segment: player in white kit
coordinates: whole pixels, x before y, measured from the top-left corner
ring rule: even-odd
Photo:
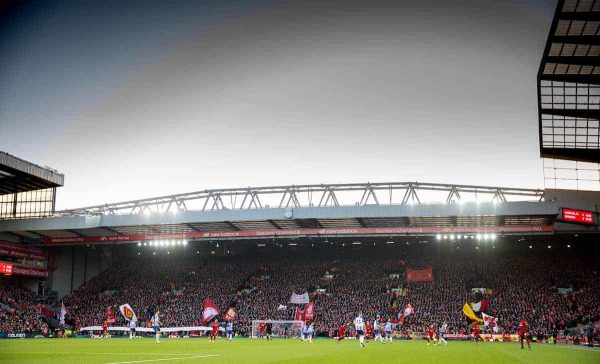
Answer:
[[[379,317],[378,315],[373,324],[374,341],[375,343],[378,339],[382,342],[383,342],[383,338],[381,332],[381,326]]]
[[[156,343],[160,343],[160,334],[161,336],[160,329],[160,321],[159,316],[160,312],[158,309],[155,314],[152,317],[151,321],[153,329],[155,332]]]
[[[129,324],[130,330],[129,339],[134,339],[136,336],[136,324],[135,320],[131,319],[130,321],[129,319]]]
[[[444,345],[446,345],[448,344],[444,337],[445,334],[447,330],[447,324],[444,322],[440,327],[438,331],[438,335],[439,341],[440,343],[444,343]]]
[[[361,312],[360,311],[358,315],[354,320],[354,324],[356,332],[359,337],[360,346],[365,347],[364,339],[365,337],[365,329],[363,317]]]
[[[392,322],[388,319],[384,325],[385,335],[385,340],[390,342],[391,344],[392,340],[392,334],[393,326]]]

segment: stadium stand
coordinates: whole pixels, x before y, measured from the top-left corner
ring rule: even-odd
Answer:
[[[210,298],[224,312],[230,305],[238,310],[237,332],[243,335],[248,334],[252,319],[293,319],[294,305],[288,304],[291,293],[308,291],[316,304],[316,331],[323,337],[344,322],[350,322],[359,310],[371,322],[378,314],[384,317],[396,317],[398,309],[410,302],[416,311],[403,325],[402,332],[423,332],[428,324],[446,322],[451,333],[464,333],[469,329],[461,310],[464,303],[489,298],[491,303],[486,313],[497,317],[502,331],[515,333],[520,319],[527,318],[535,335],[542,337],[550,335],[556,326],[562,330],[600,321],[600,283],[597,264],[583,256],[534,252],[525,253],[507,252],[485,255],[478,252],[457,252],[442,255],[429,252],[409,251],[382,254],[376,251],[317,251],[308,249],[301,254],[275,252],[260,256],[211,257],[203,259],[167,260],[157,257],[134,257],[125,264],[116,264],[63,299],[72,319],[77,327],[100,324],[106,317],[106,307],[110,306],[116,311],[119,304],[130,303],[142,319],[147,320],[155,308],[160,308],[165,326],[183,326],[199,323],[203,299]],[[431,267],[433,272],[433,282],[406,282],[406,267],[417,269]],[[485,295],[473,294],[471,290],[480,287],[490,288]],[[289,306],[286,310],[278,310],[280,304]],[[123,319],[117,314],[118,323],[124,324]],[[334,275],[332,279],[324,279],[326,274]],[[568,288],[566,294],[558,288]]]

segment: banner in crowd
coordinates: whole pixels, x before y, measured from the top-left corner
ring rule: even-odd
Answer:
[[[573,292],[573,288],[572,287],[568,287],[566,288],[558,288],[558,292],[562,294],[567,294],[571,292]]]
[[[59,319],[59,324],[61,325],[65,325],[65,316],[67,312],[65,305],[64,307],[64,302],[61,302],[60,314]]]
[[[309,303],[309,296],[308,292],[301,294],[300,295],[293,292],[290,299],[290,303],[295,304],[305,304]]]
[[[287,306],[282,304],[280,304],[277,309],[279,311],[287,310]]]
[[[304,321],[311,321],[311,323],[314,319],[314,302],[309,302],[306,306],[304,312],[304,318],[303,316]]]
[[[109,324],[115,323],[116,322],[114,313],[112,307],[108,306],[106,310],[107,315],[106,322]]]
[[[469,319],[473,322],[481,323],[482,321],[483,320],[478,317],[477,317],[470,305],[467,303],[465,303],[463,307],[463,314]]]
[[[186,326],[182,327],[161,327],[161,332],[164,333],[172,332],[193,331],[203,331],[205,332],[213,330],[211,326]],[[103,326],[87,326],[79,329],[80,332],[89,331],[97,331],[99,332],[103,330]],[[129,332],[131,328],[127,327],[108,327],[108,331],[122,331]],[[140,332],[153,333],[154,329],[150,327],[136,327],[136,332]],[[219,326],[218,330],[224,333],[225,328]]]
[[[489,305],[490,301],[487,299],[483,299],[482,301],[475,303],[471,303],[471,307],[473,311],[477,313],[486,311],[486,310]]]
[[[220,314],[220,311],[216,306],[210,299],[206,298],[204,303],[204,307],[202,315],[202,323],[204,324],[210,321],[215,317]]]
[[[497,318],[486,314],[482,312],[482,316],[483,320],[485,326],[489,326],[493,327],[496,326],[497,322]]]
[[[409,304],[411,303],[407,304],[400,317],[399,322],[399,326],[402,326],[406,318],[411,315],[415,313],[415,312],[411,304]]]
[[[428,267],[420,270],[414,270],[410,268],[406,268],[406,274],[407,282],[432,282],[433,280],[432,268]]]
[[[132,320],[136,322],[137,322],[137,317],[131,306],[128,304],[122,304],[124,305],[119,306],[119,310],[126,320],[130,321]]]
[[[56,312],[49,309],[44,305],[42,304],[38,304],[38,312],[42,315],[53,318],[56,318]]]
[[[236,310],[232,307],[230,307],[226,312],[224,316],[224,320],[227,321],[234,321],[237,317],[238,314],[237,314]]]

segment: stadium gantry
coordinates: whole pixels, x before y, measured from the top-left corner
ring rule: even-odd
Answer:
[[[208,190],[198,192],[101,205],[57,212],[53,218],[0,221],[0,232],[8,233],[26,242],[37,244],[127,243],[163,239],[216,240],[221,239],[247,239],[321,237],[392,236],[455,234],[547,234],[566,232],[596,232],[599,194],[595,192],[527,189],[407,182],[403,183],[377,183],[285,186]],[[585,211],[591,215],[588,224],[569,224],[563,218],[564,208]]]

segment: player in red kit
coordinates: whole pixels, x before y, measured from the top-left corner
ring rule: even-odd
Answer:
[[[348,326],[348,323],[343,323],[338,329],[338,334],[337,339],[338,343],[345,339],[345,333]]]
[[[481,334],[479,326],[477,323],[475,323],[472,331],[474,339],[477,345],[481,339],[482,343],[483,341],[480,335]]]
[[[259,338],[262,338],[264,336],[265,326],[265,322],[261,321],[259,324]]]
[[[427,342],[428,347],[431,344],[429,343],[433,343],[433,345],[437,345],[435,338],[436,332],[433,324],[428,327],[427,334],[428,335]]]
[[[212,330],[210,338],[211,343],[212,342],[216,342],[216,339],[218,335],[219,324],[218,320],[215,319],[212,324]]]
[[[528,324],[526,320],[522,319],[520,322],[518,330],[519,330],[519,336],[521,345],[521,349],[524,349],[523,340],[525,340],[527,344],[529,349],[531,349],[530,342],[528,336]]]
[[[109,337],[108,336],[108,329],[109,325],[107,320],[106,319],[103,323],[102,328],[103,331],[102,336],[105,338]]]

